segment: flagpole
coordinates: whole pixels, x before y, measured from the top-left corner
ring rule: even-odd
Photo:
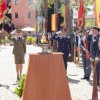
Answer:
[[[91,100],[100,100],[100,99],[98,99],[98,94],[97,81],[96,68],[96,66],[97,62],[95,61],[92,62],[94,70],[93,71],[93,86],[92,99]]]

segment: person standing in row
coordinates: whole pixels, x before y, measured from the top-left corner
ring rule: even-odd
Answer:
[[[97,39],[97,45],[96,56],[95,60],[97,64],[96,67],[97,80],[97,85],[100,85],[100,29],[99,32]]]
[[[93,31],[92,32],[93,32],[92,41],[91,41],[91,45],[90,45],[90,54],[91,54],[91,58],[90,58],[92,62],[94,62],[96,65],[95,67],[96,67],[96,74],[97,74],[97,85],[100,85],[100,82],[99,82],[99,75],[100,75],[100,41],[99,40],[100,35],[99,35],[99,28],[98,27],[93,27]],[[94,66],[93,67],[94,67]]]
[[[13,52],[15,60],[16,68],[17,76],[17,80],[19,80],[22,73],[23,66],[24,62],[24,56],[26,52],[26,39],[22,37],[22,31],[19,29],[17,29],[14,34],[10,34],[8,38],[9,39],[13,41],[14,45]]]
[[[53,34],[51,39],[56,40],[58,41],[58,45],[57,52],[60,52],[64,53],[63,57],[65,68],[67,71],[67,67],[68,57],[71,56],[71,44],[70,37],[68,35],[66,28],[61,28],[61,31],[59,33],[57,32]]]
[[[91,42],[89,38],[89,36],[86,28],[83,33],[83,35],[81,39],[81,44],[80,45],[82,52],[82,58],[84,73],[84,77],[80,79],[86,79],[88,81],[90,78],[91,72],[91,68],[90,55],[90,42]]]

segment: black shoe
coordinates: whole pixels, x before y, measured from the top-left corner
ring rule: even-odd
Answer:
[[[86,77],[86,80],[89,81],[91,79],[88,77]]]
[[[84,78],[80,78],[82,79],[86,79],[88,77],[82,77]]]

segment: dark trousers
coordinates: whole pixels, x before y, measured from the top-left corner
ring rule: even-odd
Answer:
[[[100,78],[100,61],[99,61],[96,66],[96,70],[97,78],[97,83],[100,84],[99,82]]]
[[[63,57],[65,68],[66,69],[67,69],[67,65],[68,59],[68,54],[64,54]]]
[[[91,73],[91,63],[89,58],[88,57],[87,59],[85,54],[82,54],[82,59],[84,71],[84,77],[90,77]]]

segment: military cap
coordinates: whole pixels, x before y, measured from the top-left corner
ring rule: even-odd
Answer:
[[[98,30],[99,33],[100,29],[97,27],[95,26],[92,28]]]

